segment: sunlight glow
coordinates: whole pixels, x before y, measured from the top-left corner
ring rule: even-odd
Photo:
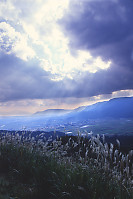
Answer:
[[[4,102],[0,102],[0,114],[3,115],[20,115],[20,112],[22,116],[23,115],[32,114],[38,111],[43,111],[46,109],[62,108],[63,109],[72,109],[77,108],[81,106],[86,106],[91,105],[98,102],[107,101],[111,99],[112,98],[123,97],[127,96],[128,97],[132,97],[133,95],[133,91],[132,89],[130,90],[121,90],[110,93],[112,94],[100,95],[91,97],[81,98],[77,98],[73,97],[69,98],[43,99],[35,99],[33,100],[31,99],[15,101]]]
[[[101,57],[94,58],[88,51],[82,50],[77,50],[73,56],[71,53],[69,47],[69,40],[62,32],[61,28],[58,23],[58,20],[62,18],[69,5],[69,0],[61,1],[63,0],[35,0],[33,4],[32,13],[30,7],[28,7],[32,1],[21,0],[18,4],[16,0],[14,1],[9,0],[8,3],[0,3],[3,9],[4,10],[0,9],[0,17],[5,12],[6,14],[7,6],[9,11],[7,17],[7,22],[1,22],[0,27],[3,31],[0,36],[1,51],[3,51],[9,54],[14,53],[18,57],[26,61],[33,58],[37,59],[44,70],[51,73],[51,80],[58,81],[66,77],[72,79],[76,76],[78,76],[84,72],[95,73],[99,70],[105,70],[109,68],[112,62],[109,59],[108,62],[104,62]],[[14,14],[15,6],[17,11]],[[13,21],[9,25],[8,21]],[[1,45],[5,42],[4,46]]]
[[[15,29],[11,26],[5,22],[1,22],[0,25],[1,34],[0,35],[0,50],[3,51],[8,54],[15,53],[17,57],[18,57],[26,61],[27,61],[28,58],[33,58],[35,54],[33,49],[29,47],[27,43],[27,39],[25,35],[15,31]]]

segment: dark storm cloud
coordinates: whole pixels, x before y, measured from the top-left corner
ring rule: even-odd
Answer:
[[[38,66],[39,64],[36,60],[32,60],[28,62],[23,61],[20,59],[12,55],[7,55],[1,54],[0,57],[0,101],[18,100],[23,99],[40,99],[51,98],[55,97],[64,96],[64,88],[63,82],[54,82],[50,80],[50,74],[46,72],[41,68]]]
[[[21,60],[12,55],[1,54],[0,57],[0,100],[1,102],[13,100],[32,99],[64,98],[69,97],[76,97],[78,98],[95,96],[101,94],[107,93],[109,94],[115,90],[119,90],[123,89],[132,88],[130,83],[133,82],[132,73],[125,68],[121,69],[121,75],[118,68],[113,67],[106,71],[102,70],[98,71],[96,74],[90,73],[84,73],[78,77],[74,80],[66,79],[58,82],[50,80],[51,75],[38,66],[39,65],[38,61],[34,60],[27,62]]]
[[[86,97],[90,96],[90,97],[102,94],[110,94],[115,91],[130,89],[132,89],[133,87],[133,73],[128,70],[125,68],[122,69],[114,66],[106,71],[102,70],[101,70],[94,74],[88,73],[87,73],[83,75],[82,76],[75,86],[74,93],[72,94],[78,97]]]
[[[124,45],[127,44],[130,52],[130,59],[131,57],[131,53],[133,49],[131,41],[133,41],[133,28],[132,24],[133,14],[133,1],[129,0],[125,1],[122,0],[116,1],[111,0],[107,1],[100,0],[98,1],[93,1],[87,0],[89,1],[85,1],[81,4],[75,2],[75,4],[71,3],[70,9],[68,15],[64,18],[63,23],[67,33],[71,36],[70,39],[70,44],[71,48],[75,48],[88,49],[95,52],[95,49],[99,49],[97,55],[101,55],[105,58],[110,58],[117,53],[117,55],[121,55],[124,50],[120,48],[126,46],[125,52],[127,52],[127,46]],[[105,46],[108,48],[100,51],[99,47],[101,48]],[[112,46],[116,45],[117,50]],[[77,2],[82,2],[81,0]],[[115,52],[113,53],[113,49]]]
[[[111,67],[106,70],[100,70],[95,73],[82,72],[72,80],[66,78],[57,82],[51,80],[51,74],[46,72],[40,67],[40,63],[36,60],[24,61],[16,57],[12,54],[0,54],[0,102],[4,101],[26,99],[37,99],[75,97],[81,98],[84,97],[90,97],[102,94],[110,94],[114,91],[133,89],[133,27],[132,23],[133,15],[133,1],[131,0],[71,0],[70,7],[68,13],[66,13],[63,19],[59,22],[64,32],[69,38],[70,42],[69,45],[72,53],[76,55],[76,50],[88,50],[94,57],[101,56],[103,60],[111,60]],[[29,18],[25,13],[26,5],[22,3],[21,7],[23,8],[19,15]],[[7,48],[3,47],[3,52],[8,53]],[[32,14],[32,9],[27,13]],[[16,6],[21,4],[16,2]],[[35,3],[33,8],[36,8]],[[29,5],[31,1],[26,4]]]
[[[112,63],[110,68],[107,70],[101,70],[94,74],[89,74],[82,75],[80,82],[75,90],[75,95],[85,95],[90,96],[99,94],[110,93],[122,89],[133,89],[133,38],[133,28],[132,24],[133,14],[133,0],[112,0],[108,1],[104,0],[99,0],[91,1],[89,0],[83,1],[74,1],[70,3],[69,11],[59,23],[60,23],[66,36],[68,36],[70,41],[69,45],[72,53],[76,52],[76,50],[82,49],[89,50],[94,57],[101,56],[103,60],[111,60]],[[85,88],[83,90],[78,88]]]

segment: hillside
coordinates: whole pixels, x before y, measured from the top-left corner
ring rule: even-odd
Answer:
[[[133,199],[132,181],[133,179],[132,173],[133,167],[132,168],[133,160],[133,151],[129,151],[127,154],[121,153],[120,149],[121,143],[117,139],[115,144],[107,143],[105,142],[104,135],[101,139],[99,135],[86,138],[78,136],[65,136],[52,140],[51,136],[46,140],[46,133],[42,133],[35,138],[32,134],[36,132],[28,132],[25,131],[21,132],[1,132],[0,137],[0,143],[1,147],[0,156],[0,199],[13,199],[17,198],[26,199],[56,199],[54,198],[63,199],[114,199],[112,198],[121,199]]]
[[[40,111],[33,114],[36,116],[58,116],[63,115],[67,113],[71,112],[71,110],[63,109],[46,109],[48,110]]]
[[[123,97],[119,98],[115,98],[108,101],[100,102],[97,103],[92,105],[79,107],[73,110],[57,109],[50,109],[40,112],[35,113],[35,115],[46,116],[57,116],[64,115],[64,119],[76,119],[80,120],[89,119],[95,119],[112,118],[116,119],[121,118],[133,118],[133,97]]]
[[[92,119],[101,119],[112,118],[116,119],[121,118],[133,118],[133,97],[124,97],[120,98],[115,98],[108,101],[101,102],[88,106],[86,106],[83,110],[75,111],[75,110],[66,116],[70,119],[74,119],[74,118],[79,120]]]
[[[118,98],[112,99],[108,101],[101,102],[88,106],[82,106],[73,110],[61,109],[49,109],[41,112],[37,112],[36,114],[28,116],[23,116],[17,117],[19,116],[9,117],[0,117],[0,130],[20,130],[24,129],[31,130],[35,130],[54,131],[55,129],[59,131],[64,132],[64,128],[68,131],[76,131],[81,130],[82,127],[87,125],[89,127],[86,130],[95,132],[100,133],[101,131],[107,133],[109,129],[114,133],[117,132],[121,133],[122,132],[126,133],[127,132],[133,132],[133,97],[125,97],[123,98]]]

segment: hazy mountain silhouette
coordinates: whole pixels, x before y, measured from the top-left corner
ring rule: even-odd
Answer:
[[[38,112],[34,115],[40,115],[44,116],[51,115],[57,116],[62,115],[67,119],[77,119],[81,120],[86,119],[95,119],[112,118],[116,118],[114,119],[121,118],[133,118],[133,97],[122,97],[120,98],[115,98],[108,101],[100,102],[97,103],[92,105],[79,107],[73,110],[59,109],[50,109],[40,112]]]
[[[45,116],[56,116],[63,115],[72,111],[73,110],[61,109],[48,109],[43,111],[37,112],[33,115],[39,115],[42,116],[40,115]]]
[[[88,119],[90,118],[95,119],[112,118],[133,118],[133,97],[123,97],[119,98],[115,98],[108,101],[101,102],[88,106],[87,106],[82,110],[75,113],[74,111],[68,115],[70,116],[68,117],[74,117],[80,119]]]

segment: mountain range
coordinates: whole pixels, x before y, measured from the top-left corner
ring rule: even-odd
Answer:
[[[43,111],[37,112],[33,115],[40,116],[58,116],[66,114],[71,112],[73,110],[63,109],[48,109]]]
[[[77,131],[78,128],[84,127],[88,126],[91,122],[89,120],[93,119],[92,124],[97,124],[95,122],[99,120],[100,122],[101,127],[100,127],[99,126],[98,133],[100,130],[100,128],[105,126],[104,125],[101,120],[105,120],[107,119],[106,123],[112,119],[116,120],[118,125],[119,118],[120,119],[125,119],[125,121],[133,121],[133,97],[124,97],[120,98],[115,98],[108,101],[100,102],[97,103],[92,105],[79,107],[75,109],[71,110],[63,109],[48,109],[44,111],[35,113],[35,114],[28,116],[0,117],[0,129],[3,130],[21,130],[25,128],[26,129],[31,130],[42,129],[48,132],[52,130],[57,129],[62,132],[63,130],[64,132],[64,127],[68,129],[70,132],[73,131]],[[133,132],[133,130],[131,122],[128,125],[126,122],[126,128],[119,123],[119,132],[123,132],[120,128],[125,128],[124,131],[127,132]],[[92,129],[92,127],[88,130],[94,130],[92,131],[97,132],[96,128]],[[113,132],[115,132],[115,125],[113,128]],[[110,130],[110,124],[108,124],[109,128]]]
[[[62,109],[48,109],[44,111],[35,113],[34,115],[47,116],[61,116],[65,118],[66,119],[76,119],[80,120],[89,119],[97,119],[112,118],[116,118],[114,119],[121,118],[133,118],[133,97],[123,97],[119,98],[114,98],[108,101],[100,102],[97,103],[92,105],[87,106],[83,106],[72,110]]]

